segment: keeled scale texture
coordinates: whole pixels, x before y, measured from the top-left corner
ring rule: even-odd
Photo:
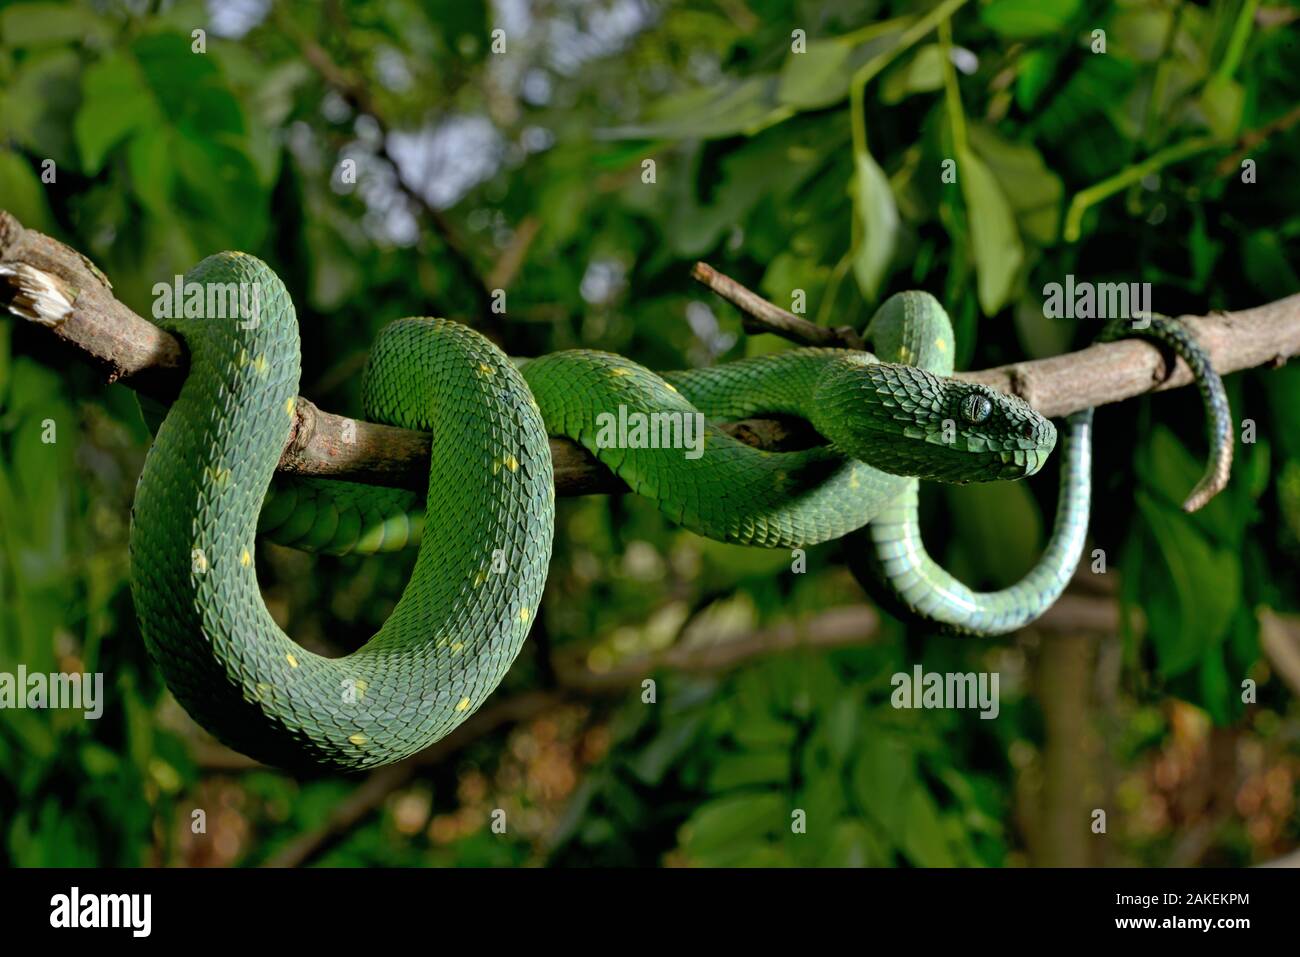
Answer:
[[[173,693],[194,718],[227,744],[264,762],[292,767],[310,760],[345,768],[361,768],[395,761],[428,745],[470,716],[499,682],[525,640],[540,600],[552,543],[553,483],[547,436],[527,388],[504,354],[473,331],[442,320],[405,319],[386,328],[375,344],[364,390],[369,418],[434,434],[427,510],[434,520],[423,539],[412,577],[392,615],[364,647],[341,659],[325,659],[294,644],[271,619],[259,592],[252,558],[259,511],[287,434],[300,374],[297,321],[285,288],[266,265],[251,257],[228,253],[208,258],[187,275],[187,282],[256,282],[263,292],[257,325],[230,319],[179,319],[161,323],[182,337],[190,353],[190,374],[150,449],[137,489],[130,540],[133,595],[145,640]]]
[[[952,329],[938,301],[923,293],[901,293],[884,303],[868,330],[881,357],[833,349],[806,349],[660,376],[616,354],[574,350],[513,363],[471,329],[441,320],[407,319],[387,326],[374,345],[364,389],[368,418],[434,434],[430,481],[422,518],[419,495],[347,483],[281,479],[266,494],[288,430],[299,379],[298,325],[285,289],[268,267],[251,257],[229,252],[207,259],[186,276],[192,282],[253,282],[263,290],[260,323],[190,318],[162,323],[183,338],[192,356],[189,377],[157,434],[138,485],[131,535],[132,586],[145,640],[174,694],[196,719],[229,745],[272,764],[293,765],[309,760],[351,769],[391,762],[425,747],[463,721],[499,683],[527,635],[542,594],[553,529],[553,483],[546,431],[574,438],[674,521],[713,539],[772,547],[796,547],[839,537],[870,522],[877,562],[902,601],[918,613],[962,631],[995,634],[1025,625],[1055,601],[1077,564],[1088,515],[1091,411],[1070,417],[1057,518],[1045,555],[1023,581],[996,593],[975,593],[943,571],[924,551],[916,515],[917,473],[956,482],[1018,477],[1038,470],[1056,438],[1053,427],[1017,399],[951,379]],[[363,648],[339,660],[326,660],[297,646],[272,622],[259,594],[252,557],[261,512],[260,528],[276,541],[316,550],[373,552],[421,542],[415,570],[393,615]],[[688,458],[685,448],[601,447],[601,414],[617,416],[621,405],[628,414],[703,413],[718,420],[781,412],[809,418],[834,444],[789,454],[755,450],[708,423],[702,458]],[[975,394],[987,398],[992,412],[983,423],[961,422],[955,438],[940,435]]]

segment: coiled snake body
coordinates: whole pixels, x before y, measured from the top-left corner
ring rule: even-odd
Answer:
[[[272,479],[293,417],[300,367],[297,319],[286,289],[266,264],[242,253],[223,253],[206,259],[185,276],[187,284],[253,284],[260,292],[256,317],[163,320],[186,344],[191,367],[179,396],[161,423],[137,485],[130,539],[132,592],[144,639],[173,693],[196,720],[227,744],[264,762],[288,767],[313,762],[349,769],[377,766],[411,755],[451,731],[478,708],[502,678],[523,644],[541,601],[553,535],[554,495],[548,434],[571,436],[677,523],[719,541],[796,548],[845,535],[868,524],[880,571],[907,608],[953,629],[978,634],[1002,634],[1032,621],[1056,600],[1077,563],[1088,521],[1091,411],[1069,417],[1063,451],[1061,501],[1046,553],[1023,581],[998,593],[973,593],[925,555],[916,522],[918,480],[961,482],[1022,478],[1038,471],[1055,445],[1056,429],[1020,399],[952,378],[952,330],[942,307],[926,293],[901,293],[884,304],[866,331],[877,353],[808,348],[699,370],[658,375],[619,355],[570,351],[516,363],[468,327],[437,319],[402,319],[383,330],[373,348],[362,389],[367,418],[433,434],[428,497],[344,482]],[[258,532],[282,543],[325,552],[374,552],[420,543],[414,571],[392,615],[363,647],[343,658],[328,659],[301,648],[273,622],[259,592],[253,557]],[[698,459],[678,449],[601,447],[598,418],[623,406],[632,414],[701,413],[713,421],[784,412],[809,419],[830,444],[796,452],[774,453],[751,448],[709,423]],[[1219,439],[1226,433],[1226,406],[1220,385],[1192,340],[1173,323],[1155,319],[1150,332],[1193,361]],[[1220,441],[1213,484],[1222,484],[1228,470]]]

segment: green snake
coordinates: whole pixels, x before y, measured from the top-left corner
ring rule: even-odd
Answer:
[[[908,609],[949,628],[975,634],[1002,634],[1032,621],[1055,601],[1072,573],[1083,546],[1089,508],[1090,410],[1067,419],[1058,512],[1044,556],[1020,583],[999,592],[975,593],[944,572],[924,551],[915,514],[919,479],[961,483],[1023,478],[1040,470],[1056,443],[1055,426],[1017,397],[953,378],[952,326],[940,304],[925,292],[900,293],[883,303],[865,332],[876,353],[813,347],[661,376],[617,354],[580,350],[515,361],[463,324],[437,319],[402,319],[386,327],[375,341],[361,387],[368,419],[432,434],[428,495],[337,481],[274,477],[293,419],[300,374],[299,327],[287,289],[266,263],[242,253],[223,253],[205,259],[185,276],[187,286],[258,289],[256,316],[158,320],[185,343],[190,367],[178,397],[159,423],[135,492],[130,535],[131,591],[145,642],[173,694],[198,722],[230,746],[268,764],[367,768],[400,760],[446,735],[480,707],[515,659],[539,610],[552,544],[555,498],[548,435],[568,436],[674,521],[710,539],[790,549],[834,539],[867,525],[882,574]],[[329,659],[300,647],[275,624],[260,595],[253,552],[258,536],[316,551],[366,553],[420,545],[414,570],[392,614],[363,648]],[[1230,444],[1222,386],[1193,340],[1174,323],[1155,319],[1148,332],[1193,362],[1217,437],[1212,466],[1198,496],[1226,480]],[[626,414],[704,416],[702,452],[602,440],[602,417]],[[720,421],[777,413],[805,417],[828,442],[806,450],[775,453],[750,447],[719,428]]]

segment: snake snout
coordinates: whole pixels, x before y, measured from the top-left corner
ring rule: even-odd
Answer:
[[[1051,421],[1026,408],[1026,416],[1017,430],[1017,440],[1002,453],[1004,464],[1002,477],[1011,480],[1033,476],[1042,468],[1056,445],[1057,430]]]

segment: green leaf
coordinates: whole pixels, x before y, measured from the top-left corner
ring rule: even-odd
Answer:
[[[24,157],[3,149],[0,153],[0,199],[7,210],[14,214],[24,226],[45,232],[51,232],[53,224],[43,184]]]
[[[1228,78],[1218,77],[1206,84],[1198,99],[1198,104],[1213,135],[1220,139],[1229,140],[1235,138],[1240,128],[1245,97],[1245,92],[1242,85]]]
[[[782,751],[755,752],[720,756],[714,763],[709,772],[708,789],[715,792],[733,790],[738,788],[762,785],[784,785],[789,778],[790,768],[790,752]]]
[[[1122,6],[1116,10],[1109,26],[1107,56],[1116,56],[1139,63],[1153,63],[1158,60],[1167,42],[1175,13],[1175,8],[1161,4],[1134,4]]]
[[[831,867],[885,867],[892,863],[888,846],[868,827],[857,820],[837,823],[824,864]]]
[[[1105,112],[1123,100],[1136,81],[1136,68],[1131,63],[1110,55],[1089,55],[1058,89],[1047,102],[1039,107],[1032,121],[1031,131],[1034,139],[1044,138],[1052,142],[1069,141],[1074,147],[1081,136],[1090,139],[1104,139],[1106,123],[1094,121],[1095,114]],[[1107,169],[1113,169],[1113,157],[1106,156]]]
[[[786,748],[792,746],[796,735],[795,725],[768,716],[747,714],[744,720],[738,723],[734,732],[734,736],[738,743],[756,750],[771,746]]]
[[[862,745],[854,766],[852,778],[853,794],[860,807],[878,822],[886,835],[902,834],[908,814],[909,793],[916,780],[914,754],[908,745],[886,729],[868,727],[862,737]]]
[[[892,70],[881,83],[880,98],[886,104],[896,104],[908,96],[918,93],[930,92],[941,89],[943,81],[943,53],[939,44],[928,44],[918,48],[905,64]]]
[[[849,62],[853,47],[837,38],[810,42],[803,53],[790,52],[780,73],[777,94],[779,102],[801,109],[813,109],[828,106],[842,99],[846,94],[851,78]]]
[[[82,745],[80,753],[82,764],[88,776],[92,778],[105,777],[114,773],[118,770],[121,764],[121,759],[117,753],[106,747],[95,742],[87,742]]]
[[[1056,64],[1056,58],[1046,50],[1039,49],[1025,51],[1017,61],[1016,102],[1020,109],[1026,111],[1032,110],[1047,87]]]
[[[702,715],[692,715],[682,720],[669,722],[652,742],[636,757],[631,766],[634,773],[646,784],[657,784],[674,762],[693,741],[703,719]]]
[[[1198,675],[1200,696],[1200,703],[1210,715],[1215,724],[1222,726],[1228,724],[1232,716],[1229,703],[1230,697],[1233,693],[1221,649],[1216,649],[1202,656]]]
[[[47,2],[16,3],[0,11],[0,38],[7,47],[26,47],[71,41],[84,44],[105,34],[104,24],[92,10],[81,4]]]
[[[187,39],[175,34],[147,34],[134,40],[132,49],[146,82],[170,125],[196,138],[230,145],[243,139],[246,129],[242,106],[229,89],[212,58],[194,54]]]
[[[1232,553],[1213,549],[1184,514],[1139,490],[1137,498],[1138,506],[1163,559],[1168,574],[1144,573],[1143,604],[1149,609],[1151,638],[1156,649],[1160,672],[1169,678],[1195,667],[1206,653],[1217,653],[1241,598],[1241,565]]]
[[[737,78],[727,78],[713,85],[664,98],[639,124],[602,130],[599,135],[612,139],[699,138],[710,139],[741,134],[751,135],[793,114],[793,108],[778,102],[777,88],[780,81],[776,74]]]
[[[971,148],[984,160],[1014,212],[1020,233],[1040,245],[1051,245],[1058,237],[1064,188],[1060,177],[1048,168],[1037,148],[1028,143],[1011,142],[1001,137],[994,129],[979,123],[968,128]]]
[[[264,192],[249,157],[235,146],[186,138],[174,138],[172,159],[177,175],[177,205],[192,221],[191,231],[201,246],[251,248],[259,244],[267,227],[267,207],[261,200]]]
[[[966,206],[967,218],[977,275],[978,297],[982,311],[986,316],[996,314],[1009,299],[1016,276],[1024,260],[1024,250],[1009,203],[987,166],[971,150],[965,149],[958,154],[958,176]]]
[[[120,54],[114,54],[84,70],[82,83],[83,101],[74,121],[74,134],[84,169],[92,175],[102,168],[107,153],[134,129],[142,125],[152,125],[157,119],[156,105],[135,62]]]
[[[1016,328],[1017,338],[1026,357],[1030,359],[1044,358],[1068,352],[1075,332],[1075,324],[1066,320],[1049,318],[1045,313],[1043,299],[1035,289],[1015,302],[1013,319]]]
[[[861,709],[861,704],[855,697],[841,693],[834,697],[825,720],[826,735],[831,753],[837,762],[846,763],[856,742]]]
[[[980,20],[993,31],[1007,39],[1023,39],[1059,33],[1079,10],[1081,0],[994,0],[980,10]]]
[[[132,189],[145,208],[160,218],[170,214],[173,167],[169,138],[162,128],[152,128],[141,131],[131,138],[127,151],[127,160]]]
[[[683,826],[680,835],[681,845],[693,856],[709,855],[736,845],[755,844],[776,833],[788,819],[787,801],[782,795],[774,793],[747,793],[715,799],[697,808]]]
[[[886,278],[896,248],[899,217],[896,201],[886,175],[868,151],[862,150],[855,158],[855,176],[852,189],[855,219],[855,248],[852,261],[854,274],[863,295],[868,301],[875,302]]]
[[[28,55],[4,92],[0,123],[33,155],[54,160],[60,168],[76,169],[77,161],[69,118],[74,115],[81,98],[81,60],[73,50],[57,49]]]
[[[926,867],[953,867],[957,864],[947,840],[944,825],[938,808],[925,786],[918,779],[910,787],[905,798],[901,844],[904,852],[914,865]]]

